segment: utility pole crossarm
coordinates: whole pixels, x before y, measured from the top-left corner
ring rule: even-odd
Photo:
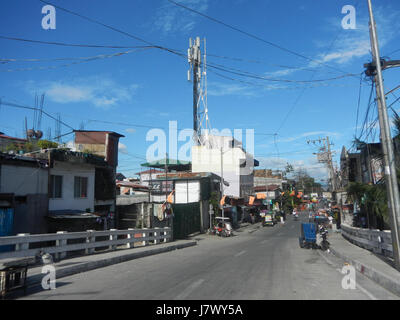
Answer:
[[[380,59],[381,63],[380,62],[381,68],[381,70],[384,70],[396,67],[400,67],[400,60],[393,60],[387,61],[384,59]],[[373,62],[364,64],[364,68],[366,68],[365,74],[368,76],[372,76],[376,75],[377,69],[377,64],[374,60]]]

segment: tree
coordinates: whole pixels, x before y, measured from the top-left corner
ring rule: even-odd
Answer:
[[[37,146],[41,149],[48,149],[57,148],[58,146],[59,145],[55,142],[54,142],[47,140],[43,139],[45,140],[40,140],[37,142]]]

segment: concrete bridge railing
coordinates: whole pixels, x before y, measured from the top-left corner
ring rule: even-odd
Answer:
[[[375,253],[381,254],[389,257],[393,257],[392,240],[390,231],[382,231],[375,229],[365,229],[353,227],[343,224],[342,223],[341,228],[343,237],[354,244],[363,248],[374,252]]]
[[[139,246],[146,246],[150,244],[156,244],[171,241],[172,237],[171,228],[167,227],[165,228],[116,230],[114,229],[103,231],[98,231],[90,230],[83,232],[70,232],[61,231],[51,234],[20,234],[13,236],[0,237],[0,259],[31,257],[36,256],[42,252],[50,254],[57,260],[63,259],[72,254],[90,254],[101,251],[114,250],[126,248],[131,248]],[[8,247],[6,252],[1,252],[5,245]]]

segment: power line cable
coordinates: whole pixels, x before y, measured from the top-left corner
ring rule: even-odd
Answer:
[[[221,25],[243,34],[249,37],[262,42],[276,48],[291,54],[302,58],[315,63],[322,65],[335,71],[339,71],[343,73],[349,73],[328,65],[320,61],[313,59],[301,54],[294,51],[272,42],[250,33],[228,24],[222,21],[207,15],[194,9],[188,7],[180,3],[178,3],[172,0],[166,0],[173,4],[184,9],[194,13]]]
[[[121,49],[131,49],[150,48],[156,48],[153,46],[127,46],[107,45],[85,44],[68,43],[62,42],[51,42],[47,41],[37,40],[22,38],[12,37],[0,35],[0,39],[12,40],[17,41],[33,43],[40,44],[52,45],[63,46],[74,47],[95,48],[100,48]]]
[[[361,97],[362,80],[362,74],[360,74],[360,84],[359,88],[358,103],[357,107],[356,122],[355,132],[354,136],[357,136],[357,132],[358,122],[359,112]]]
[[[132,51],[121,52],[110,54],[101,55],[90,57],[79,59],[81,58],[77,58],[79,61],[74,62],[60,65],[52,66],[30,67],[26,68],[8,69],[0,69],[0,72],[14,72],[23,71],[40,70],[57,69],[55,68],[67,67],[79,64],[93,61],[97,60],[110,58],[120,56],[134,52],[135,50],[130,50]]]

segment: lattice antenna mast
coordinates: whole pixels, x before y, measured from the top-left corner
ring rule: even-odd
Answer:
[[[208,116],[207,97],[207,84],[206,61],[206,52],[204,55],[204,63],[201,62],[201,47],[200,49],[201,42],[198,36],[194,41],[190,38],[189,42],[188,57],[188,61],[190,65],[190,70],[188,70],[188,81],[191,81],[191,72],[193,72],[192,80],[193,82],[193,135],[194,145],[205,145],[208,140],[208,132],[210,129],[210,125]],[[204,52],[206,43],[204,39]],[[203,130],[205,134],[203,136]]]
[[[206,46],[206,39],[204,39],[204,54],[202,68],[202,79],[200,89],[200,96],[198,110],[198,114],[200,118],[199,127],[201,134],[201,138],[200,140],[202,145],[209,145],[209,131],[211,130],[211,126],[208,114],[208,109],[207,86],[207,69]]]

